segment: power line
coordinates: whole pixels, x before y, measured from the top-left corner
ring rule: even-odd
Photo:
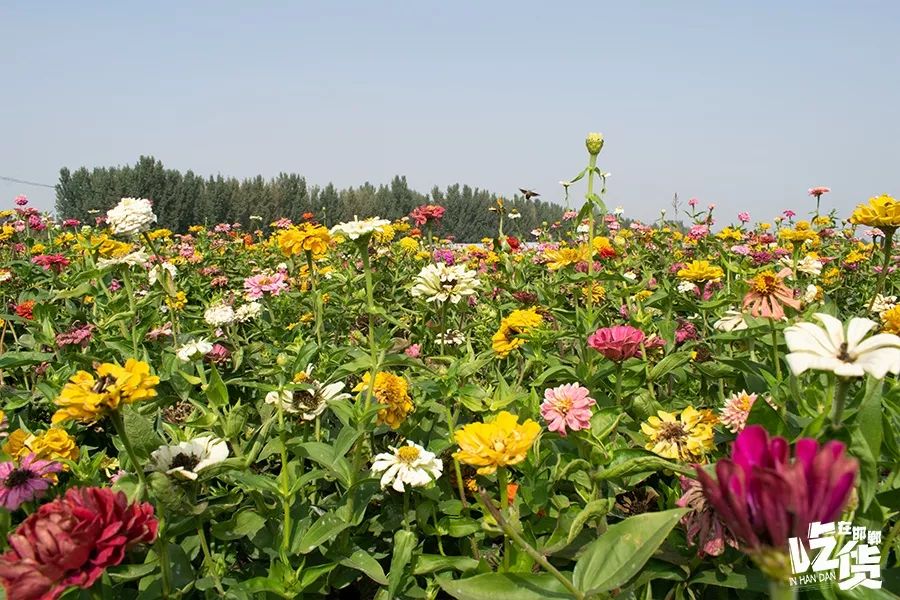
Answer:
[[[0,176],[0,180],[8,181],[9,182],[27,185],[43,187],[48,188],[55,189],[56,186],[42,183],[35,182],[4,176]]]

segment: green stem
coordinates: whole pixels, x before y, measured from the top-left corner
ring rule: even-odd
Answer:
[[[772,600],[794,600],[797,596],[797,589],[789,586],[786,582],[783,581],[769,580],[769,598]]]
[[[315,271],[313,257],[311,251],[307,250],[306,255],[307,263],[309,271],[309,275],[314,299],[315,323],[315,333],[318,346],[320,349],[322,346],[322,305],[317,283],[317,277]]]
[[[157,540],[155,544],[161,571],[161,582],[163,598],[169,598],[171,587],[171,568],[168,557],[168,543],[166,535],[166,520],[162,505],[155,507],[158,514],[159,526]],[[109,416],[118,435],[122,442],[139,482],[135,500],[140,500],[146,491],[147,487],[144,474],[127,434],[121,415],[118,411],[113,411]]]
[[[508,473],[505,467],[500,467],[497,471],[498,483],[500,490],[500,513],[505,519],[508,515],[509,507],[508,480]],[[504,570],[509,570],[509,538],[506,534],[504,537],[504,545],[503,558]]]
[[[840,427],[842,416],[850,383],[850,379],[841,377],[838,380],[832,402],[830,419],[834,427]]]
[[[889,267],[891,257],[892,241],[896,228],[884,227],[883,230],[884,234],[883,245],[883,258],[881,271],[878,276],[875,291],[869,303],[868,310],[871,311],[877,296],[883,292],[886,277]]]
[[[573,583],[554,567],[543,554],[538,551],[527,542],[510,524],[487,496],[483,490],[479,490],[482,502],[487,509],[492,515],[506,535],[510,538],[544,569],[560,582],[573,596],[577,600],[585,600],[586,595],[576,588]]]
[[[778,345],[778,339],[777,330],[774,319],[770,318],[769,320],[771,328],[772,344],[772,353],[776,376],[776,377],[780,383],[782,376]]]
[[[212,557],[205,535],[204,529],[202,525],[200,525],[197,530],[201,547],[204,557],[204,561],[208,566],[208,571],[212,578],[216,589],[223,598],[226,592],[222,586],[218,573],[216,573]]]
[[[377,375],[377,358],[375,341],[374,322],[374,301],[372,276],[368,251],[368,245],[370,234],[359,239],[359,249],[363,264],[366,292],[368,323],[368,338],[371,362],[370,376],[370,380],[365,399],[365,408],[370,406],[373,395],[376,373]]]
[[[279,478],[283,516],[281,550],[281,559],[285,566],[289,568],[288,554],[290,549],[291,533],[290,477],[287,448],[287,436],[285,428],[283,407],[280,402],[276,404],[278,411],[279,433],[280,444],[281,466]]]

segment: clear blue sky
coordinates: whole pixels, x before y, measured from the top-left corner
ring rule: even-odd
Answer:
[[[624,206],[628,215],[651,219],[675,194],[718,204],[723,222],[745,209],[761,220],[785,208],[808,211],[807,187],[820,184],[834,188],[823,204],[847,212],[856,203],[878,193],[900,194],[900,2],[767,2],[591,2],[149,2],[145,3],[55,2],[4,2],[0,7],[0,94],[0,175],[55,184],[59,168],[133,163],[140,154],[153,154],[169,167],[238,176],[300,172],[312,183],[344,185],[385,182],[399,172],[421,191],[459,181],[509,195],[519,186],[533,187],[549,199],[561,199],[558,181],[575,175],[586,160],[582,139],[588,131],[603,131],[607,141],[599,164],[610,172],[608,204]],[[53,206],[53,190],[0,182],[0,203],[8,207],[16,193],[27,193],[42,209]]]

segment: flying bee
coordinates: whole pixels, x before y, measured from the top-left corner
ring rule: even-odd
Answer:
[[[532,190],[527,189],[523,188],[519,188],[519,190],[524,196],[526,200],[529,200],[540,195],[539,193]]]

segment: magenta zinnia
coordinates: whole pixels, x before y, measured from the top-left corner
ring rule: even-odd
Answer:
[[[540,408],[542,417],[548,422],[548,430],[558,432],[561,436],[566,436],[568,430],[577,431],[589,428],[592,414],[591,409],[597,402],[589,396],[589,390],[577,384],[566,384],[550,389],[545,390],[545,399]]]
[[[38,459],[35,453],[29,453],[18,466],[13,462],[0,463],[0,505],[10,511],[17,510],[23,503],[32,501],[41,497],[51,484],[51,480],[46,476],[62,471],[61,463]]]
[[[744,429],[733,444],[731,457],[718,461],[715,468],[717,480],[697,465],[697,473],[705,498],[748,554],[772,577],[773,556],[780,556],[784,560],[774,560],[775,565],[785,562],[789,536],[807,540],[809,525],[813,522],[831,522],[840,516],[852,493],[858,469],[858,462],[847,455],[845,445],[833,440],[822,446],[814,439],[804,438],[797,441],[792,448],[783,437],[771,437],[762,426],[753,425]]]

